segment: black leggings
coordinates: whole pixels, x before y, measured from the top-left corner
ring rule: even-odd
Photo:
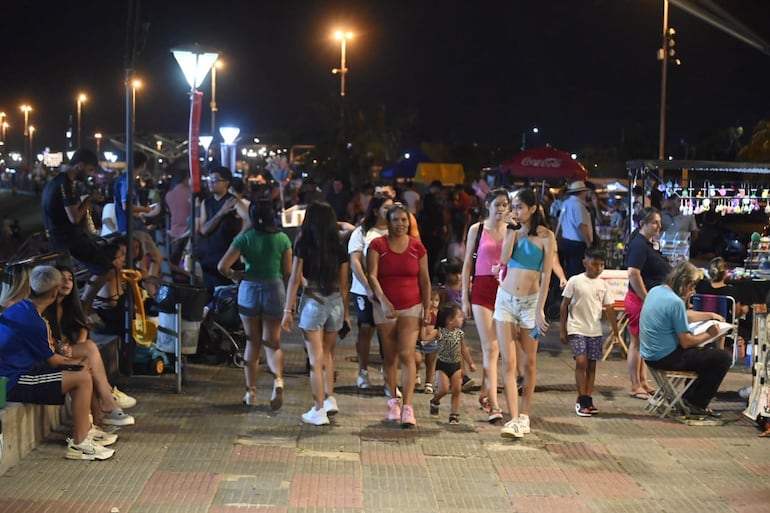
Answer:
[[[685,349],[678,345],[675,350],[665,357],[657,361],[647,360],[646,364],[655,369],[681,371],[693,371],[698,373],[699,377],[683,396],[692,404],[700,408],[706,408],[716,393],[731,364],[731,358],[725,351],[712,347],[702,348],[691,348]]]

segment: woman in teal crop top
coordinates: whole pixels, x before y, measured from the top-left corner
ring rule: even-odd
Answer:
[[[509,224],[503,245],[500,262],[508,262],[507,273],[498,290],[494,316],[503,364],[503,380],[507,404],[512,418],[501,430],[502,437],[520,437],[530,432],[529,415],[536,382],[537,337],[549,329],[544,310],[553,266],[556,243],[553,232],[548,229],[532,188],[523,188],[514,193],[511,204],[511,220],[520,224]],[[516,378],[517,346],[524,353],[524,384],[522,390],[522,407],[519,413]]]

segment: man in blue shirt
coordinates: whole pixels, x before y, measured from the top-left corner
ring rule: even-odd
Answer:
[[[93,441],[89,433],[91,426],[88,416],[90,409],[93,386],[91,374],[83,361],[70,358],[55,353],[49,326],[42,316],[42,312],[56,301],[62,278],[61,273],[53,266],[36,266],[30,273],[30,297],[9,307],[0,318],[0,374],[8,378],[7,400],[11,401],[38,404],[64,404],[64,394],[69,393],[71,397],[74,428],[73,437],[67,439],[68,447],[65,458],[81,460],[108,459],[115,452]]]

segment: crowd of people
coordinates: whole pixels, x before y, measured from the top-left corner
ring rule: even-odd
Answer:
[[[588,199],[591,188],[579,180],[568,185],[556,220],[548,219],[549,208],[531,187],[479,191],[461,186],[449,188],[435,181],[420,194],[411,184],[401,193],[388,183],[348,192],[344,180],[334,179],[326,196],[317,191],[300,200],[307,204],[301,228],[290,236],[279,229],[274,195],[251,197],[226,166],[209,170],[209,193],[191,208],[189,178],[183,174],[156,204],[127,206],[127,173],[114,183],[115,236],[106,245],[93,238],[86,222],[95,195],[80,196],[77,186],[98,164],[92,151],[78,150],[67,167],[42,191],[44,220],[51,247],[65,258],[58,267],[43,265],[4,279],[0,333],[0,375],[9,376],[9,400],[59,404],[66,393],[72,397],[74,432],[68,443],[67,458],[108,459],[116,435],[94,426],[129,425],[135,420],[123,411],[136,402],[110,385],[96,345],[88,338],[96,320],[113,327],[123,325],[125,289],[121,273],[126,261],[127,210],[133,211],[134,256],[151,293],[163,258],[142,218],[157,214],[159,202],[170,217],[168,257],[173,269],[196,274],[182,264],[185,252],[198,262],[201,283],[212,295],[216,287],[236,284],[238,310],[246,336],[243,402],[248,406],[259,405],[259,356],[263,346],[273,382],[269,403],[273,411],[282,408],[285,389],[281,331],[301,330],[307,352],[313,405],[300,417],[303,423],[321,426],[344,408],[335,398],[335,344],[351,330],[350,304],[357,318],[358,388],[374,387],[369,364],[372,338],[378,334],[386,417],[407,429],[418,424],[414,407],[424,365],[430,415],[438,415],[443,396],[452,395],[448,423],[460,422],[459,395],[477,368],[463,337],[467,319],[474,318],[481,344],[482,364],[479,403],[489,422],[501,422],[501,437],[520,438],[532,431],[539,338],[550,329],[546,305],[555,286],[561,298],[561,342],[570,344],[575,357],[576,414],[584,418],[599,413],[592,396],[597,361],[601,355],[604,316],[614,337],[619,337],[612,297],[603,279],[604,256],[595,244],[595,226]],[[710,350],[693,357],[692,348],[702,337],[689,335],[685,320],[720,317],[684,308],[697,279],[685,264],[673,269],[652,243],[661,226],[660,212],[650,207],[638,217],[639,228],[631,236],[628,255],[629,290],[625,301],[631,339],[628,360],[632,397],[647,398],[654,390],[647,381],[644,362],[654,367],[697,370],[703,376],[687,398],[696,412],[713,414],[706,408],[727,369],[721,355]],[[73,259],[91,271],[81,301],[72,271]],[[136,155],[134,173],[146,165],[146,157]],[[190,225],[197,231],[196,244],[189,244]],[[503,385],[505,405],[498,398],[498,381]]]

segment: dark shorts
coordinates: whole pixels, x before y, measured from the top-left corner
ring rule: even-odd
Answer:
[[[589,360],[599,361],[602,357],[602,337],[589,337],[575,334],[567,336],[573,352],[573,356],[576,357],[586,355]]]
[[[112,268],[112,262],[106,253],[105,247],[97,243],[95,239],[83,237],[75,244],[68,248],[70,255],[81,263],[93,274],[98,276],[102,275]]]
[[[21,375],[18,382],[12,389],[7,392],[7,400],[12,402],[59,405],[64,403],[64,395],[62,391],[62,371],[54,369],[48,366],[44,366],[30,371],[29,373]]]
[[[351,293],[353,297],[358,321],[358,326],[374,326],[374,319],[373,315],[372,304],[367,296],[354,293]]]
[[[499,283],[495,276],[487,275],[478,275],[473,277],[473,285],[471,291],[471,304],[482,306],[491,310],[495,310],[495,302]]]
[[[436,371],[442,372],[450,378],[457,372],[461,371],[461,363],[457,362],[451,363],[438,360],[436,362]]]

